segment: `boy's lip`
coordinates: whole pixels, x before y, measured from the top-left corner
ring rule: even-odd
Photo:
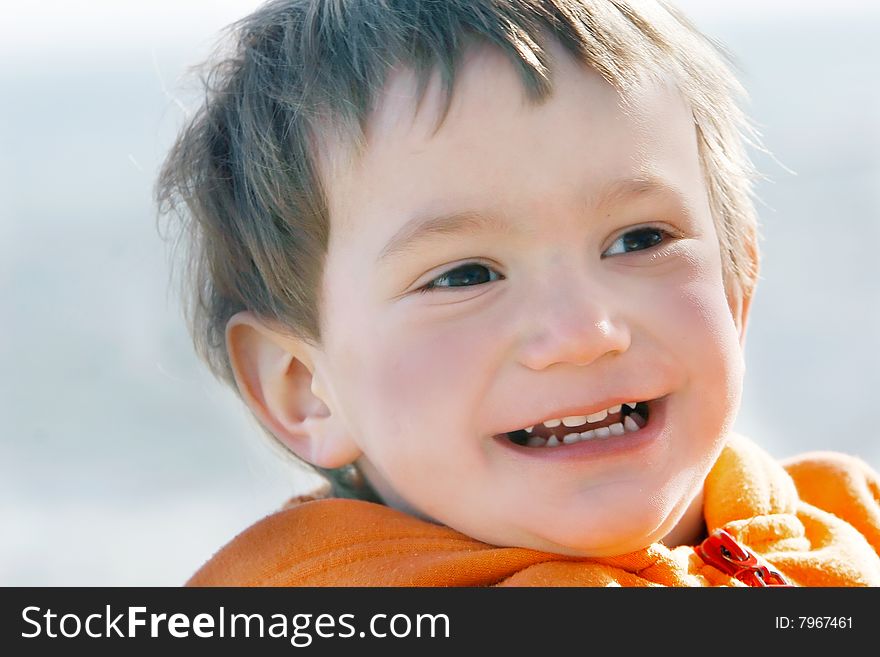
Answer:
[[[528,447],[514,443],[503,434],[494,436],[493,440],[511,452],[517,461],[525,462],[538,460],[549,461],[593,460],[605,457],[612,457],[638,451],[649,447],[658,441],[664,433],[667,417],[668,395],[650,401],[650,412],[647,424],[638,431],[602,439],[583,440],[570,444],[562,444],[555,447]]]
[[[533,421],[526,421],[519,425],[495,433],[494,437],[504,438],[506,434],[532,426],[538,426],[547,420],[561,419],[565,417],[580,416],[588,416],[614,406],[634,402],[648,402],[652,407],[666,396],[656,398],[650,395],[642,396],[615,397],[608,400],[592,404],[588,406],[572,406],[553,411],[554,414],[544,415],[541,419]]]

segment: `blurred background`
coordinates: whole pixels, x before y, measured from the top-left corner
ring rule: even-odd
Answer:
[[[0,585],[181,585],[219,546],[313,481],[266,446],[237,399],[213,380],[194,355],[170,276],[170,251],[157,232],[151,194],[157,168],[194,97],[184,72],[209,54],[220,29],[260,4],[251,0],[155,0],[151,3],[52,1],[4,2],[0,34],[0,481]],[[736,425],[780,458],[813,449],[835,449],[860,456],[880,468],[880,433],[871,408],[880,389],[880,175],[880,5],[871,2],[719,1],[677,1],[699,27],[731,49],[752,99],[749,109],[775,159],[756,152],[755,161],[768,179],[758,184],[764,237],[762,277],[750,317],[744,402]]]

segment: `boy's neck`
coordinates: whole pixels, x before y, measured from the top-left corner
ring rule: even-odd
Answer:
[[[701,488],[678,523],[661,541],[668,549],[684,545],[693,546],[701,542],[706,536],[707,532],[703,512],[703,489]]]

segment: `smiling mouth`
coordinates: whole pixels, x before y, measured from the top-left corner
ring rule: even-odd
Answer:
[[[554,420],[548,420],[541,424],[499,435],[520,446],[539,448],[544,447],[552,447],[584,441],[602,440],[637,432],[647,424],[650,413],[650,402],[637,402],[613,407],[604,412],[590,416],[575,416]]]

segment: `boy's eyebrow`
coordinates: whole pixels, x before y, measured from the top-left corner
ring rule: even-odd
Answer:
[[[412,250],[420,243],[438,235],[467,234],[489,231],[509,234],[514,231],[513,226],[502,220],[495,214],[489,214],[474,210],[462,210],[431,216],[413,218],[406,222],[387,243],[376,260],[380,263],[392,259]],[[614,204],[629,198],[647,195],[658,195],[671,196],[682,201],[680,192],[664,181],[653,177],[620,179],[612,182],[600,189],[588,204],[595,208],[600,208]]]

